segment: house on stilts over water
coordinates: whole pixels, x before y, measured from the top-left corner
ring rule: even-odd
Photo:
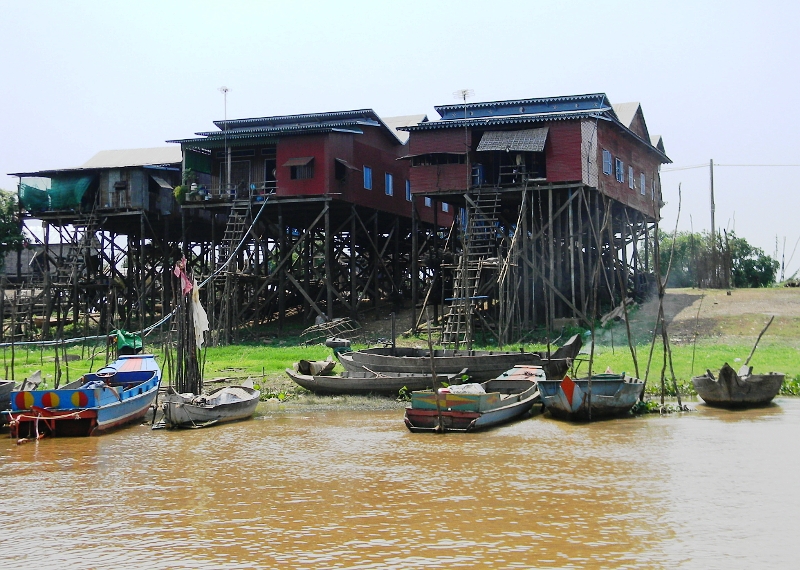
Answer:
[[[469,346],[479,329],[503,344],[518,341],[531,329],[546,326],[551,331],[570,321],[587,327],[594,315],[628,300],[644,298],[653,282],[650,258],[661,205],[660,164],[670,163],[659,136],[651,138],[639,103],[612,105],[604,93],[582,95],[447,105],[435,107],[442,119],[402,128],[410,134],[407,154],[412,192],[434,202],[441,201],[461,207],[453,238],[435,251],[441,295],[428,295],[427,304],[439,304],[443,316],[442,343],[451,347]],[[596,282],[598,304],[592,304]]]

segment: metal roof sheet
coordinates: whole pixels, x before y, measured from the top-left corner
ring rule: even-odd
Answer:
[[[356,167],[357,166],[352,165],[345,160],[340,158],[335,158],[335,161],[338,162],[347,168],[354,171],[360,171],[362,170]]]
[[[612,104],[612,107],[620,122],[629,129],[637,111],[640,107],[640,102],[629,102],[627,103]]]
[[[401,127],[411,126],[428,121],[427,115],[423,114],[416,115],[408,115],[382,118],[388,128],[392,130],[399,140],[405,144],[409,137],[408,132],[401,130],[397,130]]]
[[[525,124],[561,120],[577,119],[601,115],[612,108],[608,108],[574,111],[567,111],[508,116],[504,116],[448,120],[430,121],[409,127],[400,128],[410,132],[421,130],[428,130],[448,128],[481,127],[502,125]]]
[[[115,168],[182,163],[182,152],[180,147],[170,145],[170,147],[112,150],[100,151],[78,168],[84,169],[97,168]]]
[[[295,158],[291,158],[285,162],[282,166],[286,167],[297,166],[304,166],[308,164],[315,159],[314,157],[299,157]]]
[[[544,150],[549,128],[545,127],[541,128],[507,131],[488,131],[484,133],[477,147],[476,151],[516,151],[541,152]]]

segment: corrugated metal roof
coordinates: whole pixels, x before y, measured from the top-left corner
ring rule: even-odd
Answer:
[[[578,111],[556,112],[509,116],[449,120],[431,121],[408,127],[401,128],[410,132],[421,130],[428,130],[448,128],[480,127],[506,125],[523,124],[561,120],[577,119],[595,116],[609,110],[609,108]]]
[[[308,164],[315,159],[314,157],[299,157],[295,158],[291,158],[285,162],[282,166],[286,167],[297,166],[304,166]]]
[[[427,115],[423,114],[417,115],[408,115],[391,117],[387,117],[382,119],[388,128],[392,130],[399,140],[404,144],[408,141],[409,135],[407,131],[397,130],[401,127],[406,127],[416,125],[416,124],[428,121]]]
[[[274,125],[261,125],[245,127],[231,128],[227,130],[203,132],[196,133],[197,135],[207,137],[216,137],[223,136],[234,137],[241,134],[253,134],[257,133],[270,135],[292,133],[300,131],[312,131],[322,129],[328,129],[367,126],[379,126],[380,122],[370,119],[354,120],[318,121],[306,123],[297,123]]]
[[[548,134],[548,126],[543,128],[508,131],[488,131],[484,133],[477,147],[476,151],[514,151],[543,152]]]
[[[612,104],[612,107],[620,122],[625,126],[630,129],[634,117],[637,111],[640,107],[640,102],[627,102],[629,103]]]
[[[347,168],[354,171],[360,171],[362,170],[356,167],[357,166],[352,165],[345,160],[340,158],[335,158],[335,160]]]
[[[100,151],[78,168],[84,169],[97,168],[116,168],[155,165],[177,164],[182,162],[182,152],[180,147],[176,146],[168,147],[113,150]]]

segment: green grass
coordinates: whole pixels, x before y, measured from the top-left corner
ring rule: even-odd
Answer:
[[[210,347],[204,351],[205,359],[204,376],[206,380],[223,377],[237,379],[253,378],[267,397],[274,397],[281,400],[304,391],[294,385],[283,370],[301,359],[324,360],[333,352],[325,346],[241,344],[224,347]],[[672,345],[673,365],[681,394],[694,395],[690,378],[711,369],[715,374],[726,361],[737,371],[749,354],[753,346],[747,343],[724,345],[711,340],[698,341],[695,351],[692,345]],[[781,391],[785,395],[800,395],[800,350],[781,339],[763,339],[750,363],[756,372],[780,371],[788,375]],[[52,387],[56,378],[55,350],[15,348],[13,378],[18,382],[29,376],[36,370],[41,370],[44,380],[43,387]],[[106,363],[104,345],[85,346],[73,346],[67,351],[72,358],[80,358],[66,363],[60,354],[61,384],[74,380],[84,373],[97,369]],[[635,374],[632,357],[627,346],[596,345],[592,372],[602,372],[609,368],[613,371]],[[647,381],[647,391],[651,394],[659,393],[663,353],[659,339],[656,345]],[[637,345],[640,378],[645,379],[650,344]],[[11,380],[11,349],[3,351],[4,377]],[[588,355],[582,355],[578,375],[588,374]],[[669,367],[666,372],[668,393],[674,396]],[[163,368],[165,362],[163,351],[157,348],[154,352]],[[542,350],[545,346],[526,344],[525,350]],[[519,345],[503,347],[507,350],[517,350]],[[90,356],[94,352],[95,356],[93,363]],[[337,364],[337,372],[342,370]]]
[[[671,346],[673,366],[680,394],[695,395],[691,382],[691,377],[703,374],[709,368],[715,375],[726,361],[736,370],[743,365],[753,347],[747,343],[726,345],[711,340],[698,341],[695,351],[692,345],[683,345]],[[780,342],[764,340],[758,347],[750,363],[756,373],[764,373],[772,371],[784,372],[787,376],[781,393],[787,395],[800,395],[800,350]],[[604,372],[608,366],[615,372],[625,372],[635,376],[633,361],[628,345],[614,347],[597,345],[595,352],[592,372]],[[647,389],[648,393],[659,393],[661,370],[663,366],[663,351],[658,338],[654,351],[649,373]],[[639,363],[639,376],[644,379],[646,374],[650,345],[637,345],[637,359]],[[674,395],[671,385],[671,373],[668,363],[666,373],[669,394]],[[582,363],[578,371],[584,374],[588,372],[588,355],[587,362]]]

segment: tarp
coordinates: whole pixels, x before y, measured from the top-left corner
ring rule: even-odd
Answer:
[[[117,342],[117,348],[120,354],[132,354],[141,352],[143,346],[141,336],[122,330],[113,330],[108,336],[116,336]]]
[[[42,212],[49,209],[49,199],[48,192],[32,186],[22,183],[19,187],[19,200],[24,209],[29,212]]]
[[[65,209],[76,208],[80,207],[82,199],[93,180],[94,176],[69,175],[71,176],[55,177],[51,179],[51,187],[48,193],[50,200],[50,209],[56,210]]]

